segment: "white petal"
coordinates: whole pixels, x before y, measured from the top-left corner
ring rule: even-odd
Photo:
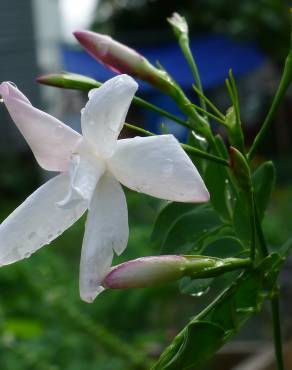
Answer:
[[[113,256],[113,250],[118,254],[122,253],[127,245],[129,232],[128,227],[128,219],[126,199],[121,185],[107,172],[101,179],[93,196],[88,215],[81,256],[80,269],[80,295],[83,300],[87,302],[92,302],[95,298],[103,289],[100,285],[110,268]]]
[[[113,153],[118,136],[125,121],[125,118],[131,102],[138,86],[136,82],[129,76],[125,75],[119,75],[105,82],[100,88],[91,90],[89,93],[89,100],[82,112],[81,119],[82,130],[83,134],[91,144],[99,155],[105,158],[109,157]]]
[[[171,135],[160,135],[162,136],[144,137],[138,137],[130,139],[119,140],[115,153],[108,161],[108,168],[120,182],[131,189],[164,199],[181,202],[203,202],[209,200],[209,194],[203,181],[200,175],[190,159],[183,150],[177,140]]]
[[[82,216],[86,209],[86,202],[80,202],[68,209],[63,209],[57,206],[56,202],[63,198],[69,186],[69,176],[65,173],[57,176],[50,180],[39,188],[18,207],[0,226],[0,265],[7,265],[22,259],[28,257],[40,248],[53,240]]]
[[[80,201],[80,198],[87,201],[88,205],[90,201],[97,184],[100,178],[103,174],[105,170],[105,161],[99,157],[94,154],[85,140],[81,139],[76,149],[76,153],[73,154],[71,159],[69,168],[70,180],[70,185],[68,193],[64,199],[58,203],[59,206],[64,207],[71,207],[71,203],[75,203],[76,201]]]
[[[68,167],[71,154],[75,147],[81,136],[75,131],[50,115],[32,106],[28,100],[18,89],[8,82],[3,82],[0,86],[0,93],[9,112],[13,120],[27,142],[34,154],[40,166],[47,170],[58,171],[66,171]]]

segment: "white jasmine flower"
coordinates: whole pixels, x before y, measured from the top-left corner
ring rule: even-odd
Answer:
[[[81,114],[82,136],[55,118],[32,106],[28,99],[11,83],[3,82],[0,86],[0,93],[11,116],[32,150],[40,166],[49,171],[59,171],[58,175],[40,187],[19,206],[0,226],[0,265],[7,265],[29,256],[43,246],[49,243],[71,226],[88,208],[88,213],[81,255],[80,270],[80,294],[83,301],[92,302],[103,289],[101,283],[110,269],[114,252],[119,255],[125,250],[128,240],[128,220],[126,199],[120,183],[132,189],[161,198],[181,202],[208,202],[209,194],[198,172],[173,135],[166,135],[117,140],[124,123],[129,106],[137,88],[137,83],[128,75],[120,75],[103,84],[102,87],[90,91],[89,100]]]

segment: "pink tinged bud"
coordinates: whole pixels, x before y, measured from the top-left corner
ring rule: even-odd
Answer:
[[[163,256],[143,257],[123,263],[112,268],[105,278],[102,284],[105,288],[117,289],[142,288],[152,286],[158,283],[163,283],[177,280],[183,276],[188,265],[188,259],[182,256],[168,255]]]
[[[117,73],[125,73],[135,77],[137,77],[150,83],[163,91],[168,92],[174,88],[167,74],[153,66],[149,61],[133,49],[128,47],[125,45],[116,41],[109,36],[89,31],[75,31],[74,35],[84,49],[95,59]]]

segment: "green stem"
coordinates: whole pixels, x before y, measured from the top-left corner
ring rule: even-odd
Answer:
[[[188,37],[183,36],[185,37],[180,37],[179,42],[182,51],[185,57],[190,68],[196,85],[200,92],[203,94],[203,90],[199,73],[197,66],[192,53],[189,45],[189,41]],[[199,99],[201,107],[207,112],[207,108],[205,100],[200,96],[199,95]]]
[[[292,44],[289,53],[286,59],[283,74],[278,87],[270,108],[262,126],[255,139],[252,145],[248,154],[248,160],[252,160],[259,146],[263,141],[264,138],[267,134],[270,127],[273,122],[279,107],[290,84],[292,79]]]
[[[199,106],[195,105],[197,104],[192,103],[191,105],[197,109],[195,110],[197,110],[205,115],[221,124],[226,127],[227,127],[226,122],[217,116],[209,112],[204,110],[204,109]]]
[[[186,144],[180,143],[182,147],[187,153],[191,155],[192,154],[198,157],[218,163],[222,165],[229,166],[229,162],[227,160],[220,157],[201,150]],[[125,123],[125,127],[127,127],[138,132],[143,134],[147,136],[155,136],[157,135],[153,133],[140,127],[127,123]]]
[[[275,354],[277,365],[277,370],[284,370],[283,354],[282,341],[281,327],[279,307],[279,290],[276,286],[271,299],[270,299],[272,315],[273,326],[274,346]],[[257,232],[263,256],[266,257],[269,253],[268,249],[257,210],[256,203],[254,203],[255,217]]]
[[[283,352],[282,343],[281,324],[280,320],[279,303],[279,298],[278,293],[275,293],[271,299],[271,306],[273,322],[274,344],[275,353],[277,365],[277,370],[284,370]]]
[[[215,155],[202,151],[201,150],[186,144],[181,144],[182,148],[189,154],[193,154],[197,156],[220,164],[228,167],[229,166],[229,162],[225,159]]]
[[[195,256],[187,256],[189,259],[189,264],[188,271],[186,275],[191,277],[193,279],[199,279],[204,278],[215,277],[224,274],[224,273],[241,269],[247,269],[252,268],[253,265],[250,259],[230,258],[221,259],[213,257]],[[199,263],[201,270],[199,272]]]
[[[153,133],[140,127],[127,123],[125,123],[124,126],[128,128],[138,132],[147,136],[155,136],[157,135]]]
[[[206,104],[212,109],[215,114],[223,120],[225,119],[225,117],[215,105],[194,85],[193,86],[194,91],[200,96],[198,97],[200,97],[205,100]]]

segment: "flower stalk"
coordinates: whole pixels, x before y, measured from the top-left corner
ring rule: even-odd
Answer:
[[[178,41],[181,49],[188,64],[192,73],[196,86],[201,93],[203,93],[203,89],[198,69],[190,47],[189,38],[189,34],[188,25],[184,17],[183,17],[177,13],[173,13],[173,15],[169,18],[167,20],[171,26]],[[206,101],[199,95],[199,99],[201,107],[204,111],[207,111]],[[207,115],[204,116],[207,118]]]

